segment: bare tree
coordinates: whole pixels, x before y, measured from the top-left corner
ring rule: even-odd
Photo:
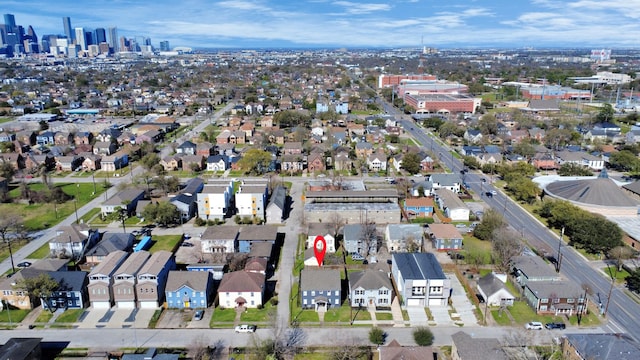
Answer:
[[[492,253],[497,267],[502,271],[508,271],[510,262],[512,258],[521,254],[523,249],[522,243],[517,232],[509,228],[502,227],[497,229],[493,232],[491,237],[492,247]]]
[[[208,360],[212,359],[211,353],[212,353],[210,346],[208,344],[207,339],[204,335],[200,335],[191,342],[189,346],[189,352],[191,356],[191,359],[196,360]]]
[[[593,291],[590,285],[584,282],[581,286],[584,292],[584,294],[578,295],[578,299],[582,299],[582,303],[581,304],[579,300],[578,302],[578,307],[576,315],[577,315],[577,321],[578,325],[580,325],[584,314],[587,312],[588,306],[588,300],[587,296],[593,294]]]
[[[22,218],[20,215],[13,213],[9,213],[4,215],[0,219],[0,237],[3,244],[6,244],[9,251],[10,259],[11,260],[12,272],[15,273],[15,269],[11,244],[18,238],[18,234],[21,230],[22,226]],[[14,236],[11,235],[11,232],[15,232]]]
[[[337,212],[333,212],[329,217],[329,223],[331,224],[333,232],[334,239],[338,237],[337,236],[341,228],[344,226],[345,222],[341,215]]]
[[[363,247],[362,251],[364,252],[363,256],[366,257],[371,254],[371,249],[375,249],[376,251],[379,247],[379,238],[376,227],[374,223],[365,219],[361,224],[360,241]]]
[[[630,259],[634,257],[636,253],[633,249],[624,245],[620,245],[622,246],[617,246],[608,251],[608,258],[615,260],[616,262],[617,271],[620,272],[622,269],[622,265],[624,264],[624,260]]]
[[[422,250],[422,245],[420,240],[416,239],[413,235],[410,235],[406,238],[405,243],[406,251],[410,253],[419,252]]]

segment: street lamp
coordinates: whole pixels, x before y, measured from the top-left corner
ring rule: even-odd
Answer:
[[[12,274],[15,274],[16,271],[15,268],[11,244],[12,241],[10,239],[6,239],[5,242],[7,243],[10,256],[11,265],[12,269]]]

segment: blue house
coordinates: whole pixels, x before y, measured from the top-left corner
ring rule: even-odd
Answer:
[[[170,271],[168,277],[165,290],[166,300],[168,308],[175,308],[179,309],[192,308],[206,308],[211,303],[213,286],[213,280],[210,272],[206,271]]]
[[[247,226],[242,226],[237,238],[238,244],[238,252],[243,253],[249,253],[251,249],[251,244],[264,243],[270,243],[271,245],[275,244],[278,234],[278,227],[271,225],[251,225]]]
[[[36,144],[39,145],[51,145],[55,143],[55,133],[51,131],[46,131],[36,136]]]
[[[46,273],[58,283],[58,287],[52,292],[50,297],[41,299],[43,308],[48,309],[84,309],[88,303],[88,294],[87,290],[88,280],[88,273],[83,271],[53,271]]]
[[[317,311],[322,308],[326,310],[332,307],[340,307],[342,298],[340,271],[333,269],[302,269],[300,276],[300,298],[302,308],[308,309],[312,308]]]

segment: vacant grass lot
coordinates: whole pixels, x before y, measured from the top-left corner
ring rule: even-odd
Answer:
[[[82,314],[84,311],[84,309],[69,309],[63,312],[55,321],[55,322],[60,323],[73,323],[77,322],[79,318]]]
[[[163,250],[171,252],[176,248],[178,244],[182,237],[182,235],[152,235],[153,244],[149,250],[151,254],[152,253]]]

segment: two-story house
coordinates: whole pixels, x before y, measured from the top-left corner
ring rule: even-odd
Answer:
[[[301,307],[305,309],[326,310],[332,307],[340,307],[342,299],[342,290],[340,274],[340,270],[330,269],[322,269],[304,268],[300,274],[300,297]]]
[[[193,308],[204,308],[208,307],[212,300],[213,281],[211,273],[207,271],[169,271],[165,291],[166,300],[168,308],[180,309]]]
[[[216,219],[220,220],[224,219],[230,211],[230,208],[233,196],[233,185],[231,181],[227,182],[211,184],[206,184],[201,192],[197,194],[198,217],[204,220],[212,220]]]
[[[238,189],[235,195],[236,214],[241,217],[246,217],[253,218],[264,221],[268,194],[268,183],[262,183],[258,182],[252,183],[247,183],[243,182]]]
[[[136,289],[137,277],[139,272],[150,257],[150,253],[144,250],[133,253],[122,263],[114,273],[113,278],[113,282],[112,289],[115,303],[118,308],[125,308],[130,309],[135,308],[137,303],[136,294]]]
[[[392,256],[392,275],[394,279],[398,293],[402,300],[402,305],[411,307],[416,306],[422,307],[441,306],[446,306],[450,295],[451,283],[444,273],[434,254],[430,253],[394,253]]]
[[[462,249],[463,241],[463,237],[453,224],[429,224],[428,230],[434,249],[441,251],[456,251]]]
[[[385,231],[385,238],[387,249],[391,252],[403,252],[408,251],[412,252],[419,251],[423,248],[423,240],[424,232],[422,226],[419,224],[387,224]]]
[[[262,306],[263,302],[265,282],[265,275],[258,272],[250,272],[242,270],[224,274],[221,282],[218,288],[218,296],[219,306],[223,308],[233,308],[238,307],[255,308]]]
[[[387,272],[370,269],[364,271],[352,272],[349,276],[349,287],[351,307],[366,307],[385,308],[390,308],[393,298],[393,287]]]

